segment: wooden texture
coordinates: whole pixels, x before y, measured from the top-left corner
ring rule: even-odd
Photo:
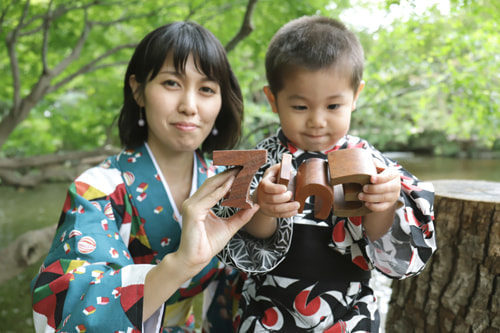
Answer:
[[[362,190],[363,185],[370,183],[370,177],[378,172],[377,171],[370,152],[364,149],[356,148],[344,149],[331,152],[328,155],[328,162],[330,174],[330,182],[334,189],[334,194],[333,211],[334,215],[341,217],[358,216],[362,216],[371,212],[362,201],[358,200],[358,195]]]
[[[422,273],[415,277],[399,281],[394,281],[392,285],[393,290],[387,316],[386,332],[500,332],[500,182],[452,180],[432,181],[436,189],[435,212],[436,236],[438,249]]]
[[[333,191],[329,181],[327,167],[327,162],[318,158],[310,158],[302,163],[299,167],[295,180],[296,185],[295,198],[300,204],[299,212],[303,212],[306,198],[313,195],[315,196],[315,205],[314,207],[315,217],[322,219],[326,219],[329,215],[333,204]]]
[[[241,208],[249,208],[253,206],[253,203],[249,195],[250,184],[253,177],[258,170],[267,160],[267,150],[222,150],[213,152],[213,161],[214,165],[229,166],[236,166],[241,168],[235,179],[228,195],[222,202],[221,205],[230,207]]]
[[[287,153],[283,153],[279,172],[278,176],[277,183],[280,184],[284,185],[288,187],[292,174],[291,175],[292,165],[292,155],[291,155]]]

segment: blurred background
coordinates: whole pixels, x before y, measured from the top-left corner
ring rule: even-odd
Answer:
[[[116,123],[121,105],[125,67],[137,42],[153,28],[175,20],[193,20],[210,29],[226,47],[233,68],[243,90],[245,101],[245,126],[239,149],[249,149],[266,136],[276,131],[278,120],[268,106],[262,91],[265,80],[264,57],[270,37],[285,23],[300,16],[319,14],[340,19],[359,36],[365,50],[365,86],[352,119],[351,133],[367,139],[377,148],[398,161],[421,179],[476,179],[500,182],[500,89],[500,64],[499,41],[500,3],[495,0],[411,0],[345,1],[311,0],[307,1],[237,0],[134,1],[106,0],[43,0],[21,1],[0,1],[0,204],[0,251],[30,230],[56,225],[69,183],[77,174],[120,148]],[[29,284],[42,260],[38,260],[12,276],[0,281],[0,332],[33,332]]]

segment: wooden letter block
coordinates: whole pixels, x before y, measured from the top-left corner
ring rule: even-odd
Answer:
[[[330,172],[331,184],[334,188],[334,196],[333,211],[334,215],[342,217],[357,216],[365,215],[371,212],[362,201],[358,200],[358,195],[362,190],[363,185],[370,183],[370,176],[377,174],[377,170],[372,158],[371,153],[364,149],[357,148],[333,151],[328,154],[328,161]]]
[[[322,219],[326,219],[329,215],[333,202],[333,191],[328,178],[327,162],[318,158],[310,158],[302,163],[299,168],[295,179],[296,185],[295,198],[300,204],[299,212],[303,212],[306,198],[312,195],[315,195],[315,208],[314,206],[315,217]]]
[[[283,153],[282,158],[280,169],[278,176],[277,183],[280,184],[284,185],[288,187],[290,180],[291,176],[292,162],[292,155],[291,155],[287,153]]]
[[[242,167],[235,179],[227,197],[220,205],[238,208],[251,208],[253,203],[249,196],[250,183],[253,177],[258,170],[267,160],[267,150],[222,150],[213,152],[213,165],[234,166]]]

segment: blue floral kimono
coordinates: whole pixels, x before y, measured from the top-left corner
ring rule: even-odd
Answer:
[[[194,332],[194,317],[192,313],[192,297],[205,290],[203,331],[208,332],[232,332],[232,298],[238,275],[224,266],[215,258],[197,275],[182,285],[173,296],[146,321],[142,319],[142,310],[145,275],[167,254],[176,251],[180,242],[182,218],[173,200],[168,186],[148,146],[144,145],[134,150],[125,150],[115,156],[110,157],[100,165],[84,172],[70,186],[50,252],[44,262],[39,274],[33,280],[31,286],[35,329],[39,332]],[[206,160],[196,151],[191,194],[209,177],[217,172],[210,161]]]

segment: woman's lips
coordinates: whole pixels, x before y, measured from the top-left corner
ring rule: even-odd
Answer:
[[[198,127],[196,124],[188,122],[178,122],[173,124],[176,128],[182,131],[192,131],[197,129]]]

